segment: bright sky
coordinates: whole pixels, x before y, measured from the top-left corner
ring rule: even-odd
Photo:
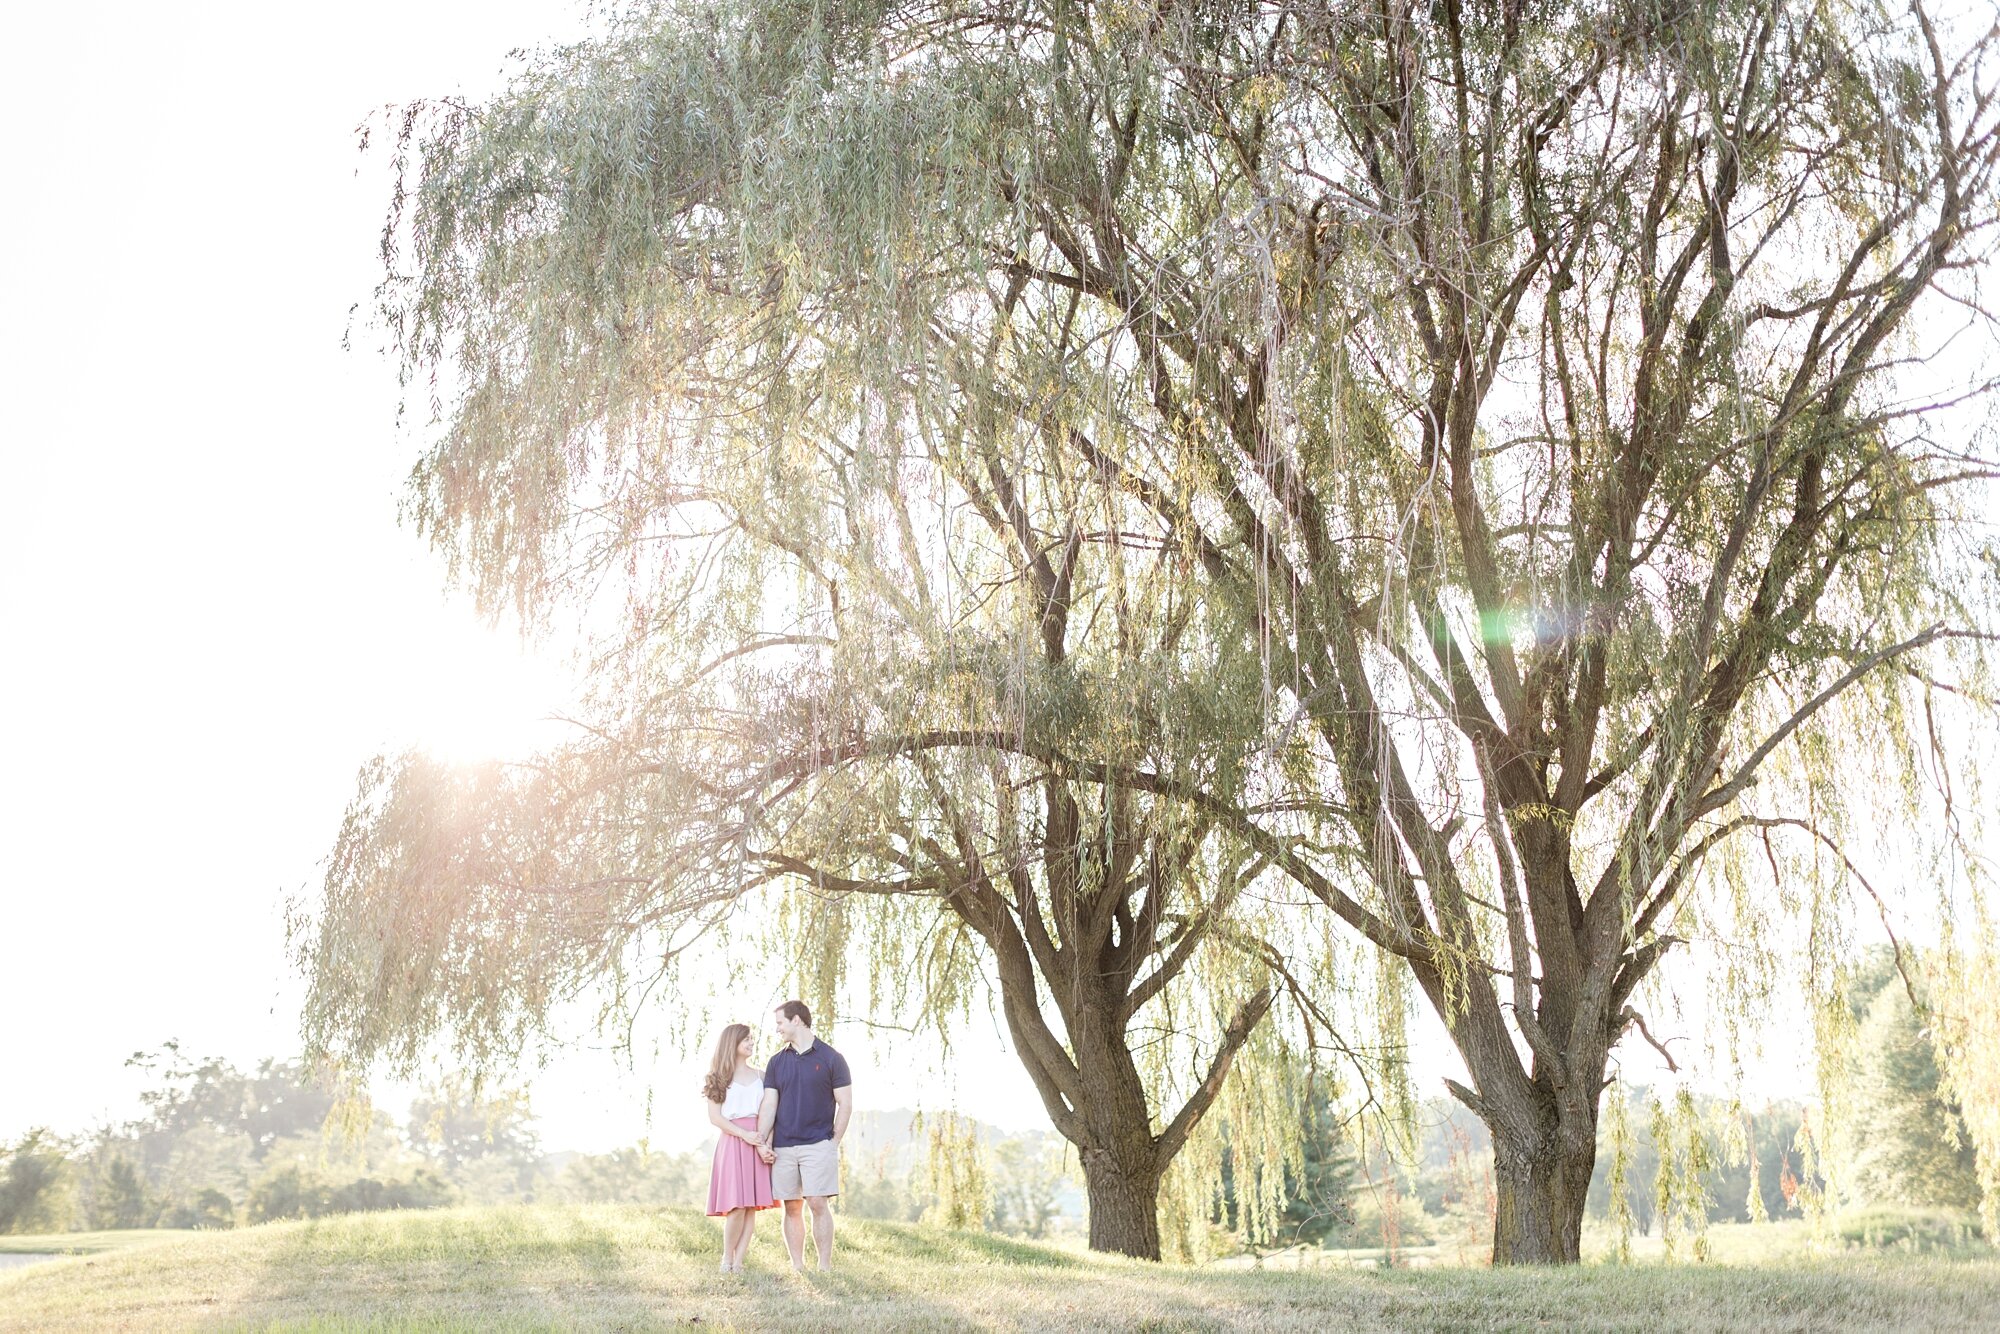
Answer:
[[[71,1131],[137,1110],[126,1056],[169,1039],[243,1063],[296,1051],[299,984],[282,947],[284,897],[315,881],[360,764],[376,751],[417,741],[465,752],[512,749],[570,695],[569,676],[447,595],[441,566],[395,518],[399,487],[422,442],[394,426],[394,376],[363,329],[351,354],[340,347],[350,307],[369,298],[385,196],[379,165],[356,154],[355,126],[387,102],[492,88],[509,50],[581,32],[580,6],[508,0],[379,0],[307,8],[207,1],[199,6],[83,2],[11,11],[0,112],[14,129],[11,205],[1,213],[0,441],[11,513],[0,529],[0,754],[0,1142],[40,1123]],[[646,1134],[645,1086],[659,1084],[656,1142],[694,1142],[708,1133],[704,1118],[676,1110],[699,1062],[672,1051],[627,1073],[600,1047],[562,1056],[534,1082],[550,1146],[607,1149]],[[1036,1125],[1041,1112],[1024,1075],[1007,1059],[981,1061],[958,1095],[1000,1125]],[[875,1105],[936,1103],[939,1087],[851,1028],[842,1044],[874,1070]],[[967,1034],[967,1048],[998,1054],[991,1034]]]
[[[392,373],[363,330],[351,354],[340,347],[350,307],[368,299],[385,196],[377,169],[356,156],[355,125],[386,102],[491,87],[509,49],[578,32],[577,8],[522,0],[354,0],[344,5],[72,3],[12,12],[0,108],[12,130],[11,206],[0,212],[0,441],[10,513],[0,529],[0,755],[0,1141],[41,1123],[72,1132],[137,1110],[126,1056],[169,1039],[243,1063],[296,1051],[299,984],[283,951],[283,900],[315,879],[362,761],[418,740],[466,752],[512,749],[569,695],[568,675],[447,595],[440,565],[396,519],[396,495],[421,441],[395,429]],[[670,1050],[626,1072],[600,1047],[562,1054],[533,1084],[549,1147],[607,1149],[647,1134],[646,1087],[658,1085],[655,1142],[689,1145],[708,1133],[686,1092],[701,1061]],[[961,1036],[953,1088],[855,1026],[841,1032],[867,1105],[937,1105],[944,1096],[1002,1127],[1043,1124],[1034,1092],[990,1025]]]

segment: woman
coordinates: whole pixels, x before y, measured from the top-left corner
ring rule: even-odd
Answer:
[[[769,1167],[759,1154],[762,1141],[757,1132],[757,1116],[763,1092],[763,1071],[749,1063],[755,1047],[750,1026],[738,1023],[726,1026],[717,1042],[710,1070],[703,1083],[710,1121],[721,1133],[713,1161],[707,1214],[725,1218],[721,1272],[740,1272],[753,1234],[755,1211],[775,1206]]]

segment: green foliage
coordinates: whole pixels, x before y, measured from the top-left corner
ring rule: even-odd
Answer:
[[[531,1197],[541,1152],[527,1095],[519,1090],[490,1090],[457,1075],[429,1085],[412,1102],[407,1123],[408,1145],[434,1163],[442,1176],[463,1186],[471,1202],[490,1203]]]
[[[925,1200],[909,1189],[907,1178],[849,1173],[844,1179],[840,1210],[843,1216],[890,1222],[918,1222],[925,1210]]]
[[[1045,1238],[1059,1213],[1061,1195],[1073,1188],[1072,1173],[1064,1166],[1065,1146],[1039,1134],[1007,1137],[993,1146],[988,1158],[989,1213],[985,1225],[991,1230],[1037,1239]]]
[[[1711,1258],[1706,1232],[1712,1200],[1704,1177],[1712,1171],[1715,1164],[1696,1104],[1689,1089],[1678,1089],[1670,1107],[1656,1100],[1652,1107],[1652,1140],[1659,1162],[1655,1177],[1656,1212],[1668,1260],[1675,1259],[1678,1229],[1685,1227],[1691,1238],[1691,1257],[1698,1262]]]
[[[1940,1091],[1956,1103],[1976,1153],[1982,1224],[1987,1238],[2000,1238],[2000,923],[1983,917],[1965,939],[1949,940],[1935,953],[1930,971],[1932,994],[1940,998],[1931,1015],[1941,1068]]]
[[[132,1228],[149,1226],[210,1227],[233,1225],[235,1213],[275,1146],[304,1137],[317,1138],[338,1096],[330,1084],[299,1063],[266,1060],[247,1073],[218,1058],[193,1058],[169,1041],[156,1052],[137,1052],[126,1064],[150,1075],[151,1084],[139,1094],[144,1116],[124,1125],[105,1129],[77,1156],[80,1223],[87,1226]]]
[[[1603,1125],[1606,1141],[1599,1150],[1605,1201],[1599,1210],[1608,1220],[1616,1238],[1613,1258],[1621,1264],[1631,1260],[1631,1239],[1633,1228],[1640,1220],[1634,1209],[1631,1188],[1634,1143],[1630,1123],[1630,1101],[1621,1077],[1612,1086]],[[1597,1193],[1599,1178],[1598,1170],[1593,1169],[1592,1194]],[[1586,1213],[1594,1201],[1586,1199]]]
[[[1348,1247],[1381,1249],[1380,1263],[1383,1268],[1400,1268],[1406,1263],[1406,1251],[1435,1245],[1443,1220],[1423,1209],[1420,1200],[1411,1193],[1404,1179],[1389,1169],[1372,1175],[1365,1173],[1363,1183],[1353,1195],[1353,1215],[1341,1240]]]
[[[1041,1239],[1061,1223],[1073,1225],[1077,1212],[1075,1171],[1065,1163],[1071,1153],[1060,1137],[1045,1133],[1004,1134],[967,1116],[952,1112],[920,1114],[868,1111],[855,1116],[844,1153],[840,1207],[842,1214],[881,1221],[927,1223]]]
[[[297,1063],[266,1060],[249,1074],[220,1059],[192,1060],[170,1043],[158,1054],[141,1053],[130,1062],[155,1078],[139,1097],[145,1116],[77,1142],[37,1131],[0,1161],[0,1218],[18,1218],[14,1231],[213,1229],[278,1218],[317,1217],[353,1210],[428,1208],[464,1200],[518,1202],[549,1186],[563,1199],[685,1204],[695,1199],[690,1160],[631,1152],[570,1161],[556,1174],[540,1154],[526,1097],[510,1091],[476,1092],[466,1081],[446,1079],[426,1090],[412,1103],[406,1133],[351,1088],[339,1095]]]
[[[1805,1167],[1796,1144],[1803,1111],[1798,1103],[1774,1103],[1750,1113],[1733,1101],[1688,1092],[1694,1120],[1705,1142],[1699,1184],[1707,1224],[1799,1216],[1794,1199]],[[1659,1225],[1660,1153],[1655,1137],[1633,1129],[1646,1123],[1644,1114],[1655,1098],[1653,1090],[1620,1082],[1607,1100],[1597,1158],[1586,1206],[1587,1216],[1608,1222],[1616,1235],[1653,1235]],[[1661,1126],[1670,1141],[1687,1133],[1684,1127]],[[1625,1178],[1622,1192],[1616,1188],[1616,1171],[1622,1158]],[[1685,1206],[1679,1214],[1683,1227],[1692,1221]],[[1686,1189],[1685,1181],[1668,1190]],[[1630,1258],[1628,1242],[1622,1258]],[[1621,1225],[1621,1210],[1629,1221]]]
[[[925,1207],[921,1221],[934,1226],[956,1229],[983,1227],[990,1208],[990,1172],[973,1121],[952,1111],[929,1117],[926,1159],[921,1185],[931,1202]]]
[[[242,1072],[218,1057],[197,1059],[184,1054],[176,1041],[168,1041],[157,1052],[136,1052],[125,1064],[148,1073],[156,1082],[139,1096],[145,1111],[143,1145],[149,1164],[157,1160],[160,1146],[201,1126],[247,1138],[252,1161],[260,1161],[278,1139],[318,1131],[340,1096],[328,1074],[297,1062],[263,1060],[253,1072]]]
[[[66,1224],[71,1171],[67,1156],[68,1145],[43,1127],[28,1131],[20,1140],[0,1150],[0,1234],[45,1232],[61,1229]]]
[[[213,1187],[206,1187],[196,1193],[192,1199],[169,1209],[159,1216],[160,1227],[175,1229],[209,1230],[234,1226],[236,1219],[236,1207],[229,1195]]]
[[[1286,1192],[1286,1202],[1278,1238],[1319,1245],[1337,1245],[1354,1220],[1353,1183],[1357,1163],[1329,1106],[1320,1102],[1309,1112],[1298,1173]]]

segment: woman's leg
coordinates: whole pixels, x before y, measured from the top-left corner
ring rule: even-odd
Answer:
[[[740,1271],[744,1266],[754,1233],[755,1225],[758,1211],[753,1209],[742,1210],[743,1218],[733,1258],[733,1268]]]
[[[734,1208],[725,1215],[723,1233],[724,1242],[722,1256],[719,1267],[724,1272],[728,1272],[734,1267],[734,1257],[747,1210]]]

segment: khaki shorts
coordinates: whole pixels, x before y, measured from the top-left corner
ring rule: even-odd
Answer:
[[[774,1196],[781,1201],[816,1196],[832,1196],[839,1193],[839,1155],[836,1143],[830,1138],[813,1144],[778,1147],[771,1171],[771,1183]]]

